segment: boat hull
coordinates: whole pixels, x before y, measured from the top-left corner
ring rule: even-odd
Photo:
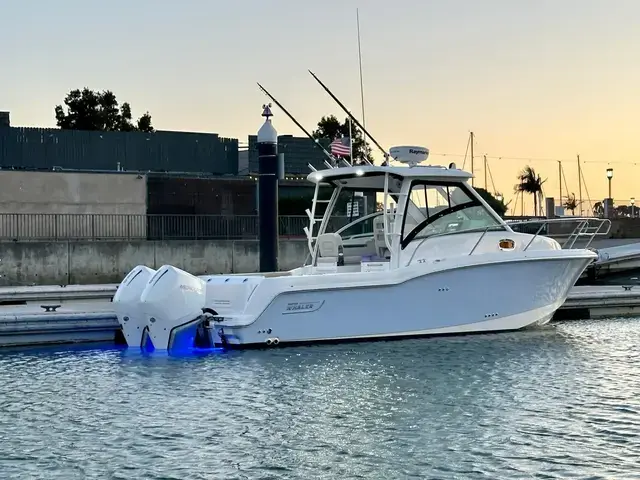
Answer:
[[[282,292],[273,298],[255,321],[241,325],[234,325],[232,317],[216,322],[217,332],[227,348],[240,348],[260,346],[278,346],[337,341],[355,341],[517,330],[527,327],[546,324],[565,300],[571,288],[594,257],[587,255],[561,256],[484,264],[475,264],[426,273],[396,284],[348,287],[341,288],[334,285],[321,289]],[[289,280],[294,288],[295,277]]]

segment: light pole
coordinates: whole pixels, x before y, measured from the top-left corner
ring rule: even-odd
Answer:
[[[631,208],[631,218],[634,218],[635,216],[634,207],[635,203],[635,199],[633,196],[630,200]]]
[[[613,175],[613,169],[611,168],[607,168],[606,173],[608,180],[608,198],[612,199],[611,182]]]

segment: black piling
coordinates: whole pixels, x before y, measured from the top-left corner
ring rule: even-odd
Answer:
[[[269,105],[264,105],[262,116],[266,118],[257,135],[257,142],[259,166],[258,198],[260,265],[260,272],[274,272],[278,270],[278,176],[278,166],[277,133],[271,122],[272,113]]]

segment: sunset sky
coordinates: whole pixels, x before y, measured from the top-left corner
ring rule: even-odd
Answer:
[[[576,154],[581,155],[586,183],[583,195],[599,201],[607,195],[606,167],[614,167],[613,194],[619,204],[640,196],[640,137],[637,133],[640,101],[640,0],[395,0],[327,0],[316,2],[297,0],[172,1],[154,0],[113,0],[107,3],[67,0],[61,2],[0,0],[0,110],[11,110],[13,126],[55,126],[54,108],[72,88],[111,89],[121,102],[130,101],[135,117],[149,110],[156,129],[214,132],[244,141],[261,126],[261,105],[268,100],[255,85],[258,80],[310,130],[322,115],[342,113],[306,71],[311,69],[361,118],[356,23],[356,7],[360,11],[366,126],[382,145],[421,144],[431,148],[433,164],[462,163],[470,130],[476,134],[476,187],[485,185],[481,155],[487,153],[496,189],[511,198],[517,172],[529,163],[546,178],[545,194],[558,197],[558,161],[562,160],[569,190],[578,194]],[[280,133],[301,134],[285,115],[275,109],[274,125]]]

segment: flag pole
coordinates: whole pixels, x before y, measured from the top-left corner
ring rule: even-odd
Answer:
[[[350,116],[349,119],[349,148],[350,162],[353,167],[353,150],[352,131],[352,122]]]

